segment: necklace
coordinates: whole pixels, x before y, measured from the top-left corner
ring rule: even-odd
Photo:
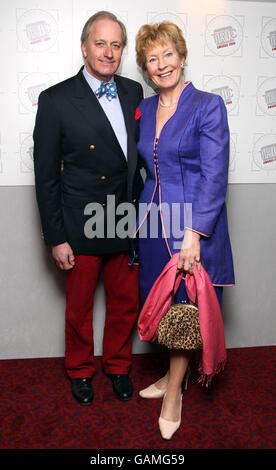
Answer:
[[[175,102],[169,105],[165,105],[161,100],[160,98],[160,105],[163,107],[172,107],[176,105],[178,103],[176,102]]]

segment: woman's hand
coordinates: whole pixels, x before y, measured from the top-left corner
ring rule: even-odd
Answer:
[[[181,248],[179,255],[178,264],[178,269],[193,274],[194,263],[196,262],[199,273],[201,268],[200,257],[200,235],[196,232],[191,231],[193,230],[186,229]]]

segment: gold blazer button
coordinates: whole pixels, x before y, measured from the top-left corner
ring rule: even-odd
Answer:
[[[105,177],[104,175],[100,177],[101,180],[105,180],[106,179],[106,175]]]
[[[90,145],[90,149],[92,150],[96,148],[95,147],[94,145]]]

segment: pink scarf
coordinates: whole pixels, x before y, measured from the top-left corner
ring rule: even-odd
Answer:
[[[192,275],[186,274],[185,281],[186,289],[189,299],[192,304],[197,304],[199,311],[199,318],[203,347],[199,370],[200,375],[199,382],[208,386],[214,375],[223,370],[226,360],[226,354],[224,332],[220,306],[214,289],[210,279],[207,273],[202,266],[199,274],[195,263],[194,274]],[[177,268],[179,253],[176,253],[171,259],[165,267],[153,286],[146,300],[139,317],[138,322],[138,332],[141,340],[152,342],[157,339],[157,330],[159,322],[166,312],[171,304],[173,299],[173,291],[176,292],[180,284],[182,277],[181,273]]]

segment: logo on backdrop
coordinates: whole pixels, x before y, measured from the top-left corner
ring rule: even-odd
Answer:
[[[237,16],[221,15],[217,16],[211,15],[207,15],[206,20],[205,40],[206,44],[205,51],[205,55],[210,55],[210,53],[221,56],[227,56],[231,55],[242,56],[242,51],[243,32],[244,16]]]
[[[267,171],[271,171],[276,170],[276,134],[254,134],[254,142],[252,155],[253,159],[252,164],[252,170],[257,170],[259,169]]]
[[[182,31],[185,39],[186,39],[187,35],[187,14],[183,13],[175,13],[167,11],[165,12],[148,12],[147,14],[148,22],[151,23],[156,23],[164,21],[170,21],[176,24]]]
[[[52,74],[40,73],[38,72],[36,73],[27,74],[21,73],[18,74],[18,83],[19,81],[18,89],[20,105],[19,111],[22,113],[26,113],[26,111],[31,113],[35,113],[37,109],[38,99],[40,93],[44,90],[52,85],[58,81],[58,74]]]
[[[33,164],[33,147],[34,147],[32,135],[31,134],[21,133],[19,137],[20,139],[20,169],[21,173],[32,173],[34,169]]]
[[[238,114],[239,110],[238,109],[240,90],[241,77],[235,75],[235,78],[227,76],[203,76],[203,82],[204,90],[208,91],[208,92],[217,94],[221,96],[226,106],[228,113],[234,114]]]
[[[256,114],[266,114],[272,116],[276,116],[276,77],[264,78],[266,77],[258,77],[257,102],[258,107],[257,108]]]
[[[271,57],[276,58],[276,18],[270,19],[272,18],[263,17],[262,20],[261,43],[261,56],[263,57],[267,56],[267,55]]]
[[[36,9],[30,10],[16,9],[17,21],[18,51],[43,52],[47,51],[55,46],[57,42],[58,30],[58,25],[55,16],[57,17],[57,11],[49,10],[51,11],[47,11]]]

